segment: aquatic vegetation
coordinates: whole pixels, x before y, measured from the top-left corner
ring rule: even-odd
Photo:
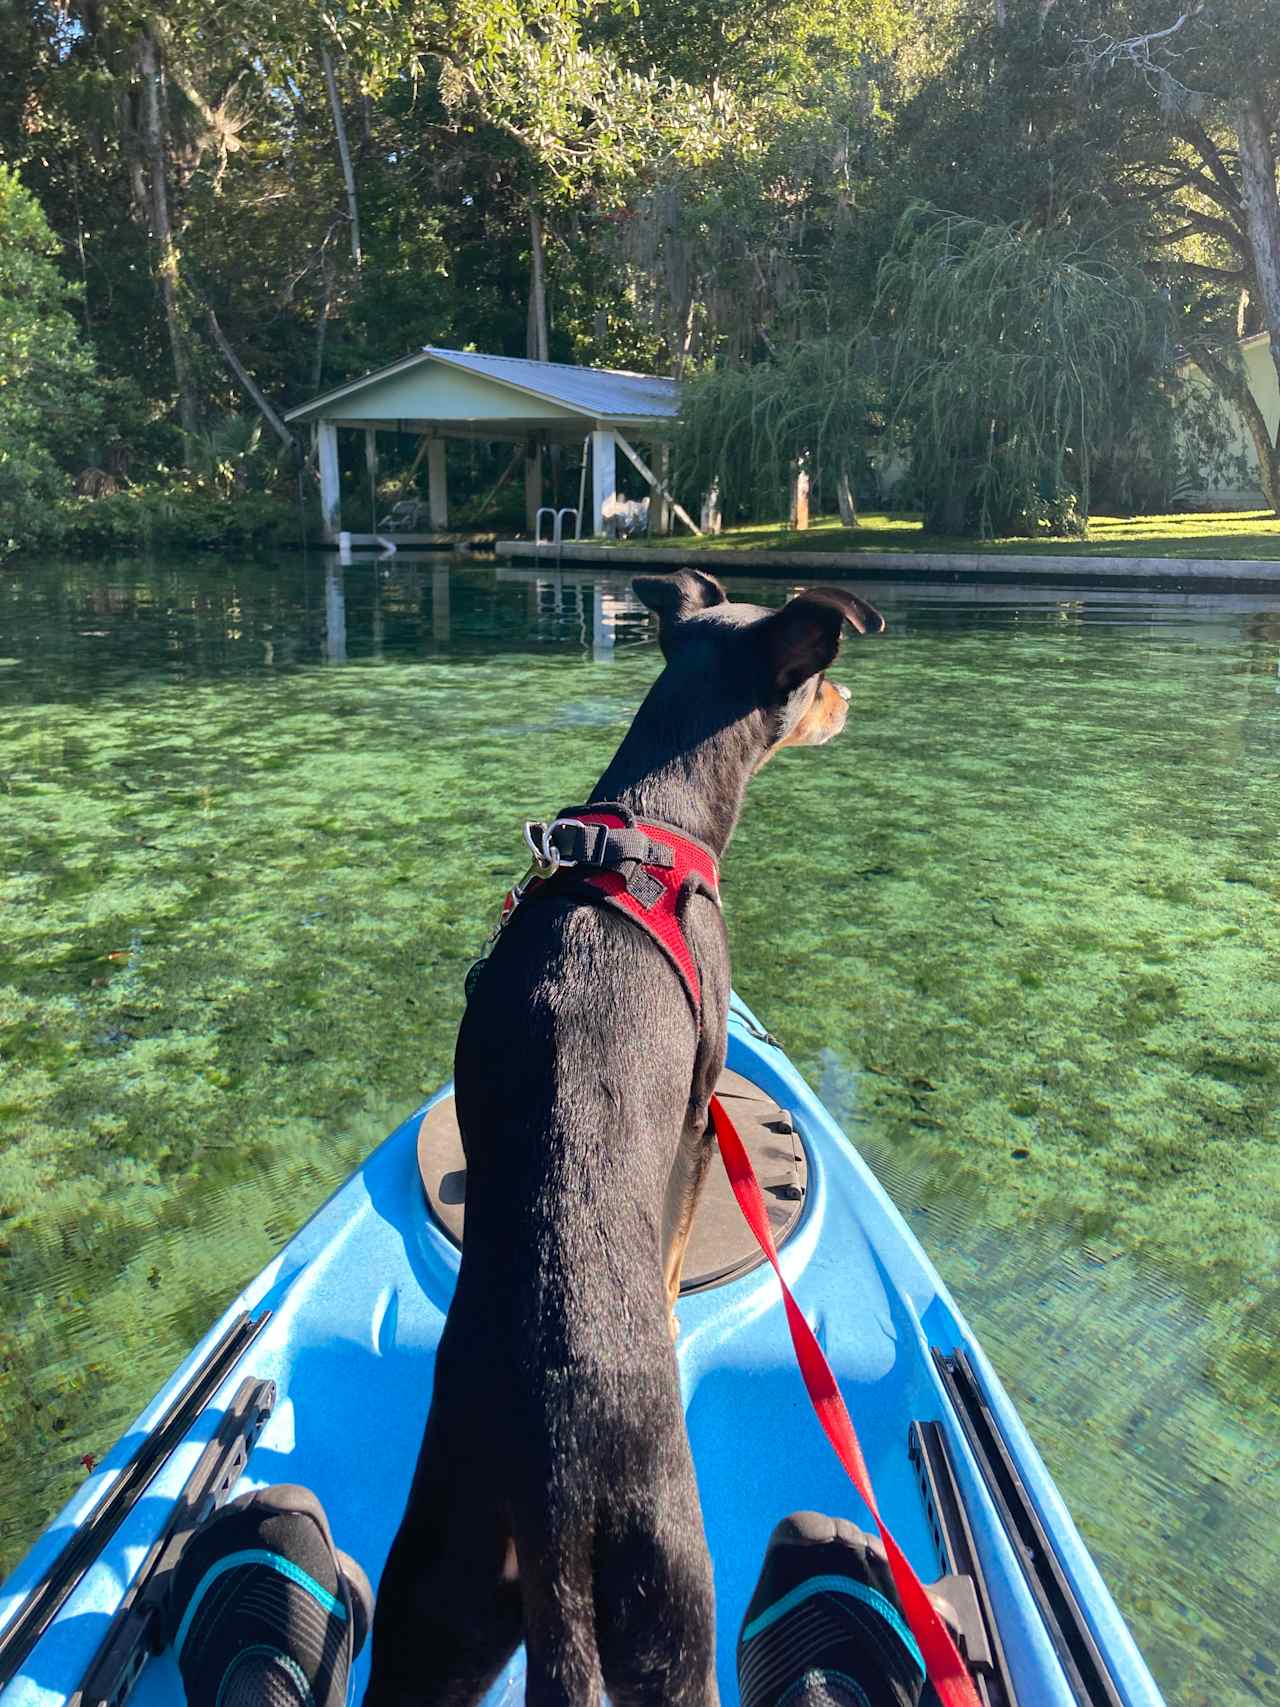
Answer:
[[[1280,1565],[1272,1518],[1280,1463],[1276,1196],[1280,1191],[1280,944],[1278,619],[1256,600],[1173,606],[1002,594],[990,604],[910,589],[874,595],[891,618],[884,640],[850,645],[838,673],[855,688],[849,730],[825,751],[781,754],[756,780],[723,876],[738,983],[881,1173],[972,1316],[1173,1701],[1224,1706],[1265,1696]],[[465,973],[522,858],[521,822],[584,795],[659,666],[641,615],[620,604],[610,663],[592,657],[592,585],[433,565],[347,571],[338,649],[333,575],[286,562],[277,569],[58,568],[0,580],[6,652],[0,761],[0,1456],[6,1470],[0,1568],[15,1556],[238,1288],[396,1121],[449,1071]]]

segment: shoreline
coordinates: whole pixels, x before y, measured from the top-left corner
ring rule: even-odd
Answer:
[[[1021,582],[1036,579],[1085,585],[1144,586],[1180,591],[1189,587],[1222,584],[1241,589],[1280,590],[1280,559],[1084,556],[1073,554],[953,553],[711,549],[707,548],[565,542],[558,547],[548,543],[499,539],[492,547],[497,558],[547,564],[586,563],[636,567],[702,567],[764,576],[801,569],[820,569],[827,575],[949,583],[962,581]]]

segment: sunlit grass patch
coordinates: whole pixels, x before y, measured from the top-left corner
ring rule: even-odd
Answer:
[[[754,524],[691,540],[686,534],[681,540],[711,550],[915,552],[1095,556],[1165,556],[1230,559],[1268,559],[1280,557],[1280,520],[1270,512],[1212,512],[1133,517],[1092,516],[1087,537],[1011,537],[989,541],[925,534],[919,516],[872,512],[861,515],[857,528],[844,528],[836,517],[815,517],[808,529],[798,531],[779,523]],[[631,546],[653,543],[633,539]]]

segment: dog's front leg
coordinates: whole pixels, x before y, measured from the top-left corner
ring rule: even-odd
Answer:
[[[675,1312],[679,1294],[684,1260],[695,1214],[714,1146],[714,1137],[706,1106],[697,1109],[691,1105],[679,1142],[667,1184],[663,1216],[664,1272],[672,1340],[678,1336],[678,1323]]]

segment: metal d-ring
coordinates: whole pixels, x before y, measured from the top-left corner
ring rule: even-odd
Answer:
[[[576,827],[585,831],[588,827],[582,821],[571,818],[557,818],[550,825],[532,821],[526,822],[524,829],[524,838],[531,851],[540,878],[547,879],[559,869],[569,869],[577,865],[578,861],[566,858],[551,840],[552,833],[559,827]]]

